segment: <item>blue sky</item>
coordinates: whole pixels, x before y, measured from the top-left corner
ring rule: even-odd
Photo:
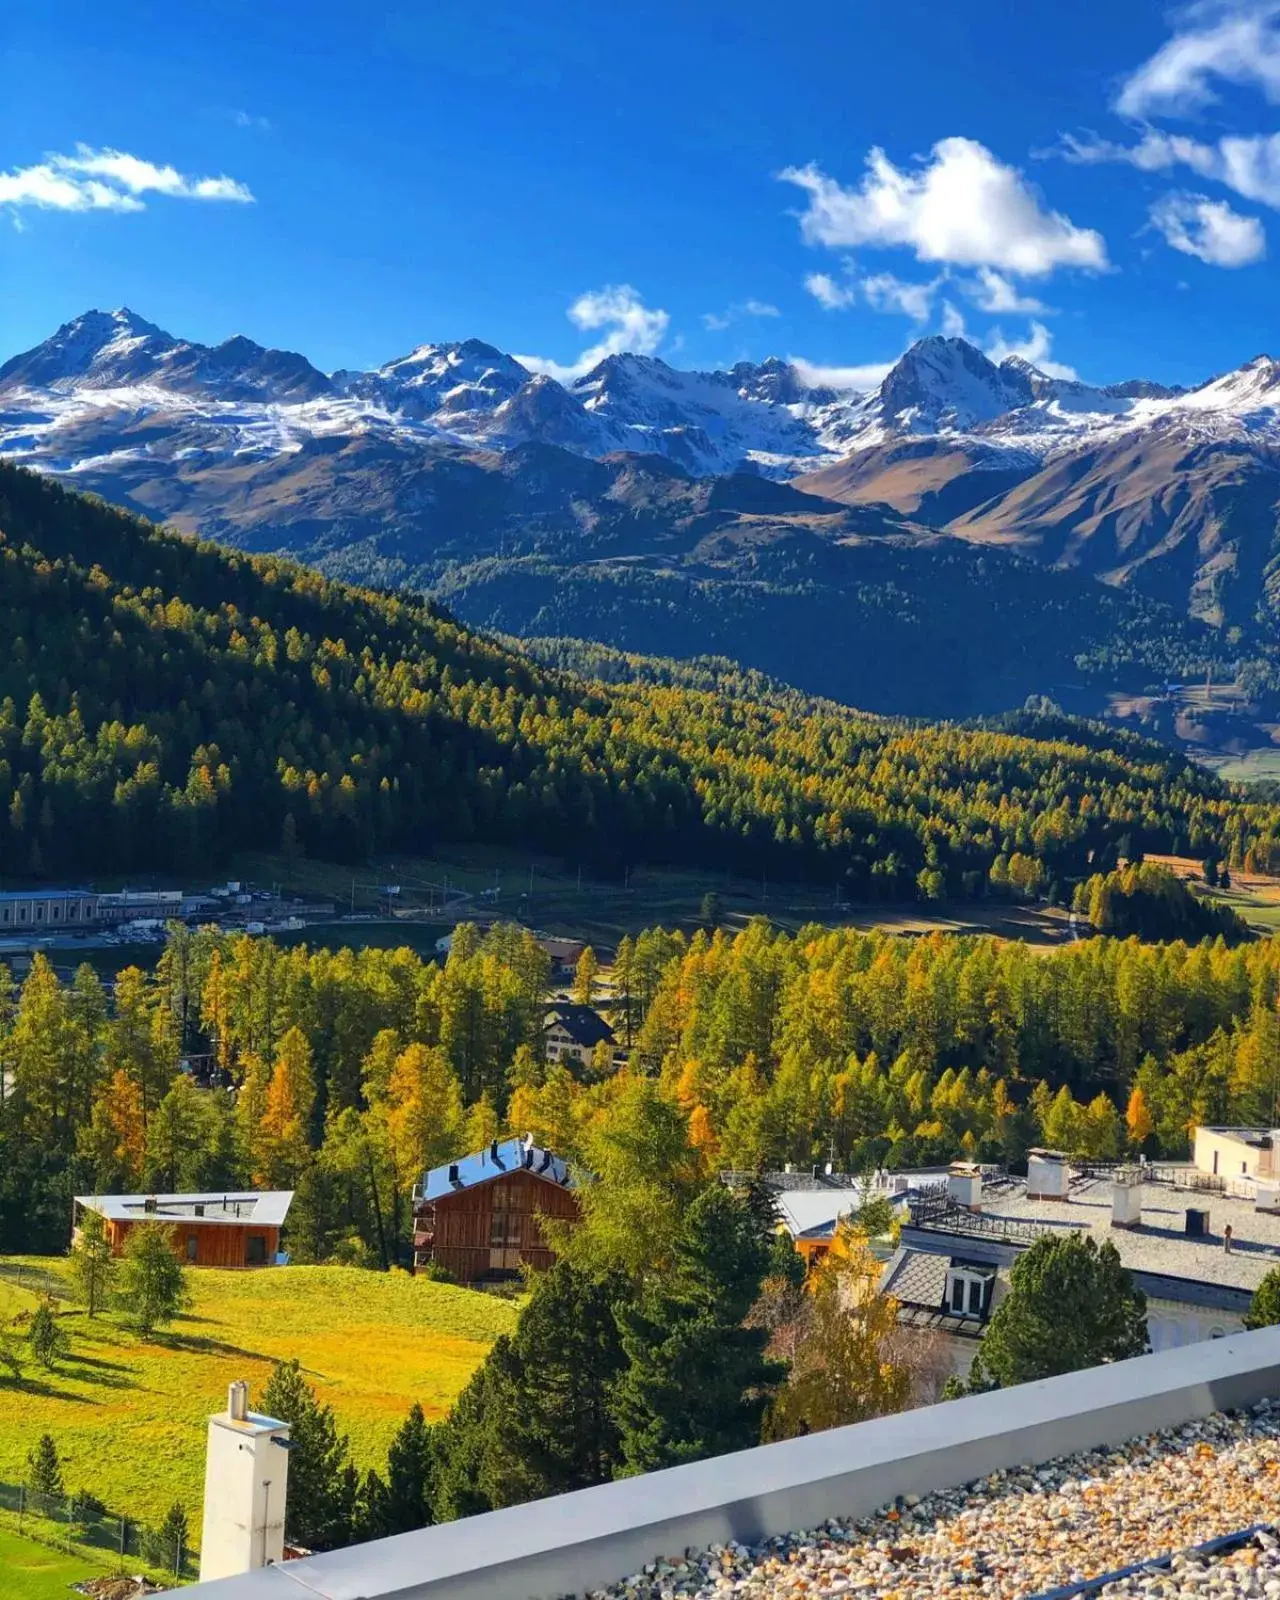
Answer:
[[[1139,374],[1191,383],[1280,344],[1274,325],[1280,200],[1280,0],[1170,9],[1136,0],[1039,5],[1020,0],[769,5],[743,0],[602,7],[597,1],[431,0],[429,5],[223,0],[204,5],[7,0],[0,46],[0,357],[29,346],[87,307],[126,304],[176,333],[210,342],[238,333],[305,353],[323,368],[375,365],[426,341],[475,336],[569,372],[600,348],[638,347],[688,367],[780,354],[839,369],[875,369],[924,332],[960,330],[998,355],[1013,348],[1097,382]]]

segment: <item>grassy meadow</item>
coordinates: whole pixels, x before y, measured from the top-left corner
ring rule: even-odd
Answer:
[[[66,1600],[72,1583],[100,1575],[107,1563],[96,1564],[84,1557],[68,1554],[24,1538],[4,1527],[0,1527],[0,1588],[5,1600]]]
[[[19,1386],[2,1385],[5,1425],[0,1431],[0,1480],[22,1481],[27,1453],[41,1432],[52,1433],[63,1461],[66,1489],[89,1488],[114,1511],[156,1522],[175,1499],[183,1501],[198,1537],[203,1483],[206,1417],[225,1406],[227,1384],[245,1377],[255,1403],[276,1361],[297,1356],[322,1402],[331,1403],[359,1467],[381,1465],[389,1441],[415,1399],[431,1418],[445,1413],[497,1335],[514,1327],[516,1307],[500,1298],[399,1273],[383,1274],[339,1267],[291,1267],[254,1272],[189,1271],[194,1305],[169,1331],[144,1342],[106,1314],[91,1320],[67,1299],[65,1264],[56,1258],[0,1258],[0,1322],[9,1324],[34,1308],[43,1292],[57,1297],[60,1323],[71,1339],[71,1355],[50,1373],[28,1360]]]

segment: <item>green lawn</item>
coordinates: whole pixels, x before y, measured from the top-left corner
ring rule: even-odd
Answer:
[[[430,1417],[445,1413],[496,1336],[514,1326],[516,1307],[496,1297],[398,1273],[382,1274],[338,1267],[288,1267],[255,1272],[189,1271],[196,1303],[168,1333],[144,1342],[104,1315],[93,1320],[64,1300],[58,1318],[72,1340],[71,1357],[51,1374],[29,1363],[19,1386],[0,1384],[5,1421],[0,1430],[0,1480],[22,1480],[27,1453],[40,1433],[51,1432],[62,1456],[67,1490],[88,1487],[114,1510],[141,1520],[157,1521],[176,1497],[184,1503],[197,1531],[202,1498],[206,1417],[225,1406],[227,1385],[236,1378],[249,1379],[252,1399],[260,1394],[276,1360],[298,1357],[322,1400],[332,1404],[359,1466],[381,1465],[387,1444],[415,1399]],[[61,1259],[0,1258],[0,1319],[7,1322],[36,1305],[38,1289],[64,1285]]]
[[[6,1600],[61,1600],[67,1600],[71,1584],[98,1575],[101,1569],[88,1560],[68,1555],[26,1539],[4,1528],[0,1528],[0,1592]]]

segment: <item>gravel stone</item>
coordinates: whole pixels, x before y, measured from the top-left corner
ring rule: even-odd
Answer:
[[[651,1563],[642,1572],[591,1596],[591,1600],[819,1600],[842,1594],[864,1600],[1016,1600],[1162,1556],[1274,1519],[1280,1506],[1280,1404],[1265,1402],[1246,1413],[1216,1414],[1196,1423],[1047,1463],[1003,1470],[961,1488],[901,1499],[866,1518],[833,1519],[822,1527],[745,1546],[736,1542]],[[1177,1556],[1171,1568],[1119,1580],[1098,1591],[1110,1600],[1133,1596],[1174,1600],[1280,1600],[1280,1539],[1266,1531],[1242,1548],[1215,1559]]]

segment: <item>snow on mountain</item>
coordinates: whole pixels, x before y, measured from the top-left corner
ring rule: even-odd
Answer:
[[[240,335],[214,348],[180,340],[124,307],[111,312],[90,311],[62,326],[45,343],[0,365],[0,393],[44,389],[58,395],[87,390],[120,390],[149,384],[174,393],[204,396],[211,399],[301,402],[331,392],[331,381],[297,353],[267,349]]]
[[[179,339],[125,308],[88,312],[59,328],[50,339],[0,366],[0,452],[69,472],[88,459],[191,450],[202,456],[271,457],[336,437],[384,437],[397,443],[499,450],[537,442],[595,458],[618,452],[658,455],[701,477],[745,470],[780,480],[827,467],[853,453],[897,440],[967,440],[984,460],[1045,459],[1139,428],[1175,429],[1189,437],[1280,441],[1280,365],[1263,356],[1185,393],[1140,379],[1101,387],[1049,376],[1018,355],[996,363],[965,340],[932,336],[915,343],[870,393],[812,386],[794,364],[775,357],[711,372],[682,371],[655,357],[618,353],[567,385],[531,373],[515,358],[479,340],[421,346],[373,371],[324,374],[299,354],[265,348],[240,335],[213,347]]]

